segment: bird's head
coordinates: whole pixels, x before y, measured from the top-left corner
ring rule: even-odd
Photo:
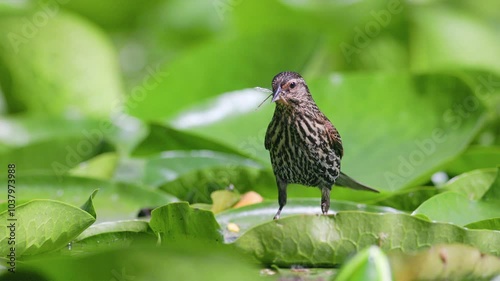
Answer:
[[[283,105],[288,106],[298,106],[304,102],[308,102],[312,100],[308,87],[303,78],[298,73],[294,72],[281,72],[274,77],[272,83],[272,89],[273,93],[272,102],[276,102]]]

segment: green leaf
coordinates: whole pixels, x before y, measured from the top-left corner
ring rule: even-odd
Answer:
[[[87,161],[81,163],[77,166],[69,171],[69,175],[79,177],[85,177],[105,180],[109,180],[113,178],[119,160],[119,156],[115,153],[103,153],[92,158]]]
[[[66,245],[84,230],[95,222],[95,215],[78,208],[59,201],[38,199],[17,206],[12,217],[12,211],[8,210],[0,213],[1,224],[0,233],[0,254],[5,258],[11,251],[11,247],[15,247],[15,253],[17,257],[35,255],[56,250]],[[9,245],[8,241],[15,241]],[[9,240],[10,237],[14,237],[14,240]],[[7,220],[14,218],[16,221]]]
[[[500,48],[500,41],[495,33],[494,27],[489,25],[478,17],[474,17],[472,14],[445,6],[442,3],[436,2],[430,5],[425,5],[413,6],[412,21],[413,26],[412,35],[412,48],[411,61],[412,69],[418,71],[432,71],[446,69],[482,69],[488,71],[493,71],[500,75],[500,58],[495,56]],[[460,32],[452,32],[455,30],[460,30]]]
[[[486,169],[471,171],[460,175],[452,179],[446,183],[443,187],[443,189],[455,192],[464,195],[471,200],[480,200],[490,190],[497,177],[498,171],[497,167],[490,169]],[[496,199],[500,200],[500,198]]]
[[[87,139],[94,144],[99,142],[104,138],[104,134],[98,135],[99,127],[99,120],[79,118],[62,118],[46,116],[35,117],[28,115],[14,115],[16,116],[0,117],[0,124],[3,129],[0,133],[0,142],[14,148],[21,147],[34,143],[54,139],[61,139],[80,136],[83,139]]]
[[[175,180],[183,175],[199,170],[218,167],[229,169],[238,166],[256,168],[260,167],[259,164],[251,160],[240,156],[229,154],[205,150],[198,151],[193,150],[191,151],[167,151],[157,155],[145,158],[132,158],[122,160],[117,169],[115,176],[115,180],[119,181],[143,183],[149,186],[156,187]],[[167,193],[170,190],[166,189]]]
[[[41,259],[24,264],[19,263],[16,269],[16,275],[27,274],[28,276],[44,276],[44,280],[59,281],[76,280],[83,281],[104,280],[126,281],[139,280],[167,280],[232,281],[236,280],[247,281],[261,279],[257,266],[233,249],[225,245],[216,246],[201,242],[191,241],[183,243],[179,241],[160,247],[139,245],[139,246],[94,253],[78,257],[52,257]],[[1,278],[9,276],[10,272],[6,272]],[[41,280],[39,277],[34,280]]]
[[[153,191],[138,185],[119,183],[94,179],[65,176],[59,177],[40,175],[26,175],[23,180],[17,182],[16,189],[23,194],[20,198],[23,200],[42,199],[41,198],[63,201],[73,205],[78,205],[92,192],[97,188],[99,189],[99,195],[93,201],[95,207],[99,215],[99,221],[130,219],[136,218],[140,209],[145,208],[151,208],[164,205],[164,204],[177,201],[177,198],[163,192]],[[0,204],[0,210],[8,209],[6,204]]]
[[[274,264],[280,266],[289,266],[295,264],[311,266],[331,266],[345,262],[348,257],[360,249],[376,244],[384,251],[393,250],[409,252],[429,247],[431,245],[442,243],[461,243],[471,245],[477,248],[482,252],[494,255],[500,255],[500,232],[485,230],[469,230],[453,225],[445,223],[435,223],[404,214],[378,214],[355,211],[345,211],[333,216],[314,216],[306,215],[290,217],[266,223],[253,228],[235,241],[235,245],[244,251],[253,255],[261,262],[265,264]]]
[[[91,215],[95,218],[97,217],[96,212],[94,208],[93,200],[95,196],[98,192],[98,189],[97,189],[95,190],[94,190],[89,198],[81,207],[81,209],[85,211]]]
[[[226,241],[232,241],[243,234],[254,226],[271,221],[278,209],[278,202],[269,200],[261,203],[228,210],[215,215],[217,220],[223,230]],[[295,215],[316,214],[321,214],[320,202],[320,198],[290,198],[282,212],[281,216],[282,218]],[[401,213],[400,211],[387,207],[368,205],[345,201],[331,200],[330,212],[336,212],[350,210],[355,210],[379,213]],[[237,225],[240,231],[236,233],[229,231],[227,227],[229,223],[233,223]]]
[[[109,117],[112,112],[120,111],[120,101],[122,97],[122,90],[116,53],[109,39],[98,29],[84,19],[60,10],[50,16],[42,27],[27,19],[33,19],[42,14],[49,17],[45,9],[47,5],[41,5],[36,9],[27,11],[23,14],[14,13],[10,16],[3,16],[0,21],[0,79],[10,113],[26,112],[39,115],[59,116],[68,114],[101,117]],[[64,48],[61,48],[61,42],[64,42]],[[55,54],[53,50],[59,50]]]
[[[219,143],[183,131],[177,130],[171,127],[153,123],[149,125],[149,133],[137,146],[132,153],[133,156],[148,156],[155,155],[163,151],[176,150],[210,150],[228,153],[238,153],[238,151],[222,145]]]
[[[498,173],[498,168],[493,168],[491,169],[486,169],[471,171],[460,175],[452,179],[446,183],[443,187],[443,189],[459,193],[466,196],[472,200],[478,200],[482,198],[485,194],[491,187],[497,177]]]
[[[227,190],[217,190],[219,191],[214,191],[211,195],[212,200],[213,204],[212,203],[211,211],[215,214],[220,213],[220,212],[230,208],[232,206],[238,202],[241,196],[238,192]]]
[[[14,163],[23,168],[21,172],[28,172],[33,171],[49,173],[59,176],[66,174],[70,169],[102,152],[116,149],[118,153],[126,153],[142,138],[146,128],[137,120],[123,115],[116,120],[101,120],[77,118],[62,118],[46,116],[33,118],[35,117],[27,115],[15,116],[17,117],[0,118],[0,125],[3,129],[0,132],[0,164],[4,165],[6,162]],[[112,149],[109,145],[114,144]]]
[[[32,143],[23,147],[9,149],[0,153],[0,166],[7,166],[8,163],[13,163],[20,167],[24,168],[18,172],[23,176],[30,173],[45,173],[57,176],[61,176],[80,163],[93,157],[106,147],[104,143],[99,143],[95,145],[85,142],[85,146],[84,150],[80,148],[83,142],[81,137],[70,137],[62,139],[54,139]]]
[[[422,214],[432,220],[446,222],[450,222],[459,225],[466,225],[477,221],[500,217],[500,208],[497,207],[500,202],[500,181],[498,181],[497,169],[485,169],[483,170],[478,170],[463,174],[449,181],[445,186],[448,191],[437,195],[429,199],[423,203],[415,210],[414,214]]]
[[[157,240],[147,221],[133,220],[126,221],[118,221],[95,224],[88,228],[75,239],[71,243],[68,247],[63,248],[61,251],[62,254],[75,255],[79,255],[100,252],[106,249],[126,248],[135,245],[143,245],[147,244],[154,245]]]
[[[394,280],[494,280],[500,273],[500,258],[486,254],[482,251],[471,246],[458,244],[451,244],[447,245],[436,245],[428,249],[415,253],[409,253],[405,254],[399,253],[389,253],[389,259],[391,264]]]
[[[389,261],[386,255],[376,246],[372,246],[363,250],[358,253],[344,265],[342,267],[335,279],[335,281],[362,281],[366,280],[381,281],[392,281]]]
[[[125,4],[117,0],[112,0],[104,2],[101,2],[97,0],[88,0],[84,1],[80,0],[72,0],[64,3],[64,9],[66,9],[82,15],[89,19],[93,22],[109,30],[124,29],[131,27],[137,19],[137,15],[157,6],[159,1],[150,1],[141,4],[133,2],[127,3]]]
[[[238,4],[229,18],[233,20],[229,26],[237,34],[260,33],[272,31],[279,34],[284,30],[315,30],[321,33],[321,46],[315,50],[307,62],[298,69],[306,75],[310,74],[323,73],[333,70],[355,70],[388,69],[400,69],[401,65],[406,66],[408,60],[405,48],[407,47],[406,36],[408,32],[407,21],[407,12],[411,9],[403,2],[367,1],[346,3],[334,1],[321,2],[313,1],[273,1],[258,0],[254,1],[244,1]],[[272,59],[281,55],[281,50],[271,51],[260,55],[268,56]],[[294,49],[295,44],[284,45],[283,50]],[[269,19],[265,21],[254,21],[256,17]],[[388,7],[393,8],[388,12]]]
[[[418,186],[416,187],[408,188],[392,194],[386,195],[388,196],[379,200],[375,200],[377,205],[387,206],[403,211],[412,212],[424,202],[439,193],[439,190],[435,187],[424,187]]]
[[[445,166],[444,170],[453,175],[461,174],[472,170],[497,167],[500,162],[500,148],[496,146],[470,146],[466,151],[455,159],[450,163]]]
[[[220,228],[212,212],[190,207],[187,202],[180,202],[176,203],[173,203],[160,207],[152,211],[150,223],[151,228],[157,233],[159,234],[163,244],[169,244],[179,240],[192,239],[204,240],[204,241],[217,243],[222,241],[222,237],[220,233]]]
[[[18,115],[0,118],[0,124],[4,128],[0,133],[0,142],[12,148],[16,148],[43,141],[52,140],[62,140],[68,138],[80,138],[81,142],[78,147],[71,147],[81,153],[83,151],[88,150],[88,146],[96,146],[103,141],[112,142],[119,152],[128,152],[146,136],[148,129],[145,124],[138,120],[125,114],[121,114],[110,119],[98,119],[78,117],[71,117],[35,116],[22,114]]]
[[[485,229],[496,230],[500,230],[500,216],[499,218],[495,218],[478,221],[465,225],[464,227],[471,229]]]
[[[217,190],[222,190],[232,186],[241,193],[252,190],[269,198],[275,198],[277,195],[274,176],[271,171],[242,165],[238,166],[234,165],[226,165],[218,167],[211,167],[204,169],[191,171],[183,175],[171,182],[166,183],[159,188],[175,196],[180,199],[193,203],[212,203],[210,195]],[[294,189],[290,189],[290,197],[295,195]]]
[[[464,225],[477,221],[491,218],[500,217],[500,210],[498,207],[498,203],[492,203],[481,201],[474,201],[463,195],[453,192],[444,192],[429,199],[416,209],[413,214],[418,215],[423,215],[432,220],[443,222],[448,222],[463,226]]]

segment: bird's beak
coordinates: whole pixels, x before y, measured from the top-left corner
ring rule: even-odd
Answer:
[[[280,93],[281,95],[281,86],[278,86],[278,87],[274,93],[273,94],[272,102],[275,102],[281,98]]]

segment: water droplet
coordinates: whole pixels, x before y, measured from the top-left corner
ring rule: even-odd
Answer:
[[[67,244],[67,246],[68,250],[72,250],[72,242],[71,242]]]

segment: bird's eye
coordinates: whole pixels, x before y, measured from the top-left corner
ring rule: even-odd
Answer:
[[[295,88],[296,84],[297,83],[293,82],[289,84],[291,85],[289,86],[291,89]]]

